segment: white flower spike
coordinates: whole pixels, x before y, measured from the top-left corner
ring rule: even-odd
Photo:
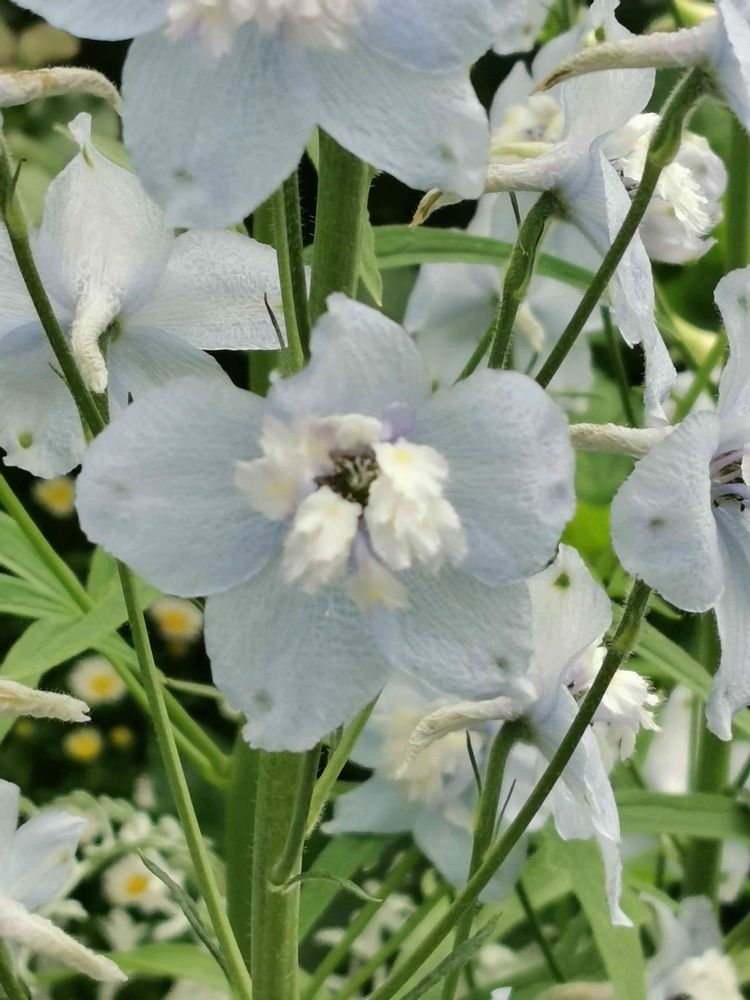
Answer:
[[[731,352],[721,378],[717,412],[701,411],[691,414],[640,461],[612,504],[612,540],[625,570],[639,576],[675,605],[689,612],[716,610],[722,653],[707,709],[708,727],[722,739],[730,740],[732,715],[750,702],[750,537],[748,467],[750,448],[750,358],[746,347],[750,321],[750,268],[729,273],[717,286],[715,297],[724,320]]]
[[[43,811],[17,829],[20,791],[16,785],[0,779],[0,936],[15,944],[20,944],[34,952],[69,966],[97,981],[109,983],[122,983],[127,978],[112,961],[91,951],[44,917],[33,911],[48,903],[63,889],[71,874],[77,844],[85,826],[85,820],[64,812]]]
[[[0,678],[0,716],[22,717],[55,719],[60,721],[76,723],[85,723],[90,721],[88,705],[83,701],[65,694],[37,690],[17,682]]]
[[[173,236],[160,209],[145,194],[136,176],[100,155],[91,142],[91,116],[82,113],[69,126],[81,150],[49,187],[46,198],[43,223],[34,240],[38,266],[61,326],[70,332],[71,348],[85,380],[95,392],[108,391],[111,410],[116,412],[150,388],[177,377],[194,375],[223,380],[222,368],[205,351],[215,349],[276,349],[279,341],[267,314],[264,295],[280,315],[280,295],[275,251],[236,233],[199,231]],[[0,292],[4,301],[0,328],[0,444],[7,451],[6,462],[46,478],[67,472],[79,463],[85,446],[76,408],[62,380],[15,261],[6,229],[0,226]]]

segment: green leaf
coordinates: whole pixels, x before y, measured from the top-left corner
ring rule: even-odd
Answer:
[[[644,960],[636,928],[613,927],[605,896],[603,867],[597,844],[592,840],[558,841],[555,845],[560,861],[570,872],[574,891],[588,920],[596,945],[613,986],[616,1000],[646,1000]]]
[[[226,980],[221,970],[209,953],[199,946],[185,943],[164,943],[140,946],[126,953],[117,953],[109,955],[127,975],[160,978],[186,979],[195,984],[219,991],[226,990],[228,998],[229,994]]]
[[[495,930],[495,921],[490,921],[488,924],[453,951],[418,983],[404,995],[403,1000],[418,1000],[422,997],[434,986],[444,980],[447,975],[456,969],[462,968],[481,948],[492,935]]]
[[[637,789],[628,789],[617,792],[618,809],[623,832],[635,834],[662,834],[710,839],[750,840],[750,811],[727,796],[707,793],[672,795]]]
[[[59,616],[68,609],[43,586],[24,579],[6,574],[0,574],[0,613],[11,614],[19,617],[35,619],[52,616]]]
[[[428,263],[459,263],[482,264],[498,267],[506,262],[512,249],[512,244],[455,230],[395,225],[374,228],[375,249],[380,269],[385,270]],[[583,268],[547,254],[542,253],[537,256],[536,272],[544,276],[554,278],[574,287],[586,289],[593,279],[593,273]]]
[[[86,585],[87,591],[92,599],[97,603],[101,600],[113,589],[120,586],[116,560],[101,548],[97,547],[92,555]]]
[[[39,590],[47,593],[60,604],[61,609],[75,607],[55,575],[28,541],[16,523],[6,514],[0,512],[0,565],[11,573],[35,585]]]
[[[311,869],[296,875],[280,885],[271,885],[271,891],[284,894],[297,884],[316,880],[335,883],[340,889],[366,902],[382,902],[380,898],[369,893],[349,879],[344,878],[331,872],[319,869]]]
[[[360,278],[370,296],[378,307],[382,307],[383,301],[383,281],[376,254],[374,229],[368,218],[363,227],[360,252]]]

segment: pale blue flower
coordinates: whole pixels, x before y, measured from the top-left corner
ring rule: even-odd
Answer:
[[[612,505],[612,538],[623,568],[645,580],[673,604],[691,613],[715,609],[722,649],[720,663],[706,711],[709,728],[722,739],[731,739],[731,716],[750,701],[750,522],[747,455],[750,442],[750,357],[747,346],[750,317],[750,269],[733,271],[718,284],[715,297],[722,314],[730,345],[730,355],[721,378],[717,412],[702,411],[691,414],[641,460],[618,493]]]
[[[470,85],[468,68],[489,46],[511,15],[515,0],[355,0],[327,0],[303,5],[295,0],[139,0],[124,7],[119,0],[24,0],[23,5],[78,35],[108,39],[136,37],[124,71],[125,139],[148,189],[166,209],[171,222],[181,225],[226,225],[244,216],[270,195],[296,167],[316,124],[363,160],[419,189],[438,185],[474,198],[482,192],[489,137],[486,116]]]
[[[573,507],[572,458],[564,415],[532,380],[513,372],[481,371],[452,389],[430,396],[428,373],[407,333],[375,310],[334,295],[312,336],[312,361],[299,375],[275,383],[267,401],[230,386],[183,381],[138,400],[90,447],[78,485],[78,509],[85,532],[166,592],[183,596],[207,594],[206,637],[217,687],[247,716],[246,738],[265,749],[306,749],[378,694],[394,665],[461,697],[492,697],[501,681],[499,662],[523,667],[528,658],[528,598],[520,580],[548,561]]]
[[[69,126],[81,150],[51,184],[46,195],[43,222],[33,241],[38,267],[58,319],[70,337],[71,348],[85,381],[95,393],[107,390],[113,413],[127,405],[128,399],[172,378],[196,375],[215,381],[226,378],[217,362],[204,351],[211,349],[266,349],[279,347],[277,337],[267,312],[264,295],[280,315],[282,310],[275,251],[233,232],[193,231],[176,237],[135,176],[102,156],[91,143],[91,116],[82,113]],[[0,225],[0,444],[6,451],[5,462],[46,478],[64,474],[80,463],[85,445],[79,415],[63,379],[15,260],[7,229]]]

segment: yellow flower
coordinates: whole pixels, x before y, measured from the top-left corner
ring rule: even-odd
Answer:
[[[110,704],[117,702],[123,697],[126,691],[126,687],[107,659],[100,656],[93,656],[82,659],[74,666],[69,675],[68,682],[72,691],[89,705]]]
[[[32,487],[32,494],[36,502],[49,513],[56,517],[65,518],[72,516],[75,508],[75,484],[73,478],[66,476],[45,480],[36,480]]]
[[[95,762],[101,754],[103,747],[103,740],[99,730],[91,726],[77,728],[67,734],[63,740],[63,748],[67,756],[78,763],[87,765]]]
[[[135,735],[132,729],[123,725],[119,725],[112,728],[109,734],[109,739],[113,746],[120,750],[128,750],[132,748],[135,742]]]
[[[175,597],[166,596],[160,599],[151,606],[149,612],[156,625],[161,637],[168,642],[192,642],[196,640],[202,631],[203,623],[203,613],[191,601]]]

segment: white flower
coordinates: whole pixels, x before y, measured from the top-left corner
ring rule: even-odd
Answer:
[[[126,978],[119,968],[111,961],[94,953],[46,919],[33,911],[46,904],[61,892],[70,877],[77,843],[85,823],[82,819],[63,812],[46,811],[39,814],[17,829],[19,798],[19,787],[0,779],[0,936],[46,957],[63,963],[96,980],[103,982],[123,982]]]
[[[116,906],[131,906],[146,914],[163,911],[165,903],[169,904],[167,886],[150,871],[137,855],[126,855],[106,870],[103,880],[103,891],[109,902]]]
[[[730,344],[730,355],[721,378],[717,412],[695,411],[641,459],[612,504],[612,534],[614,546],[626,571],[640,576],[674,605],[694,613],[715,608],[723,652],[707,708],[708,727],[722,739],[731,738],[731,715],[750,701],[750,524],[744,509],[750,498],[746,477],[750,430],[750,359],[746,347],[750,314],[750,269],[731,272],[718,284],[715,297],[723,316]]]
[[[126,13],[118,3],[92,6],[89,0],[24,0],[28,7],[80,36],[112,39],[136,37],[124,69],[125,140],[150,191],[167,209],[170,220],[178,225],[227,225],[249,214],[295,169],[316,124],[361,159],[419,189],[437,186],[474,198],[481,193],[489,139],[486,115],[471,86],[468,69],[514,17],[511,0],[385,0],[145,0],[129,5]]]
[[[70,334],[71,348],[85,380],[95,392],[108,391],[111,412],[117,412],[150,388],[180,376],[197,375],[216,381],[226,378],[206,349],[277,349],[278,340],[267,313],[264,296],[281,311],[275,251],[236,233],[199,231],[173,236],[160,209],[147,197],[136,176],[103,157],[91,143],[91,116],[82,113],[69,126],[81,150],[51,184],[46,194],[43,223],[34,240],[37,263],[59,321]],[[0,225],[0,292],[4,304],[0,327],[0,444],[7,450],[6,461],[42,477],[58,476],[79,464],[85,446],[77,409],[62,379],[15,260],[6,228]]]
[[[68,683],[72,691],[78,696],[93,705],[104,704],[112,704],[121,700],[127,691],[125,685],[108,660],[101,656],[90,656],[78,661],[71,670],[68,676]]]
[[[147,611],[154,622],[163,639],[170,642],[185,643],[194,642],[201,634],[203,627],[203,612],[191,601],[176,597],[166,596],[156,601]]]
[[[89,721],[89,706],[82,701],[65,694],[37,690],[14,681],[0,679],[0,717],[5,716],[55,719],[66,722],[84,723]]]

